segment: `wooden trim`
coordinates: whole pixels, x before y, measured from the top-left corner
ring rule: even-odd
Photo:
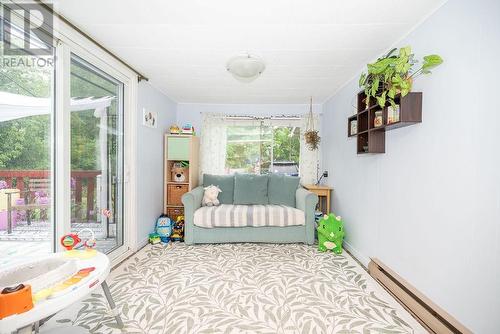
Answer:
[[[432,301],[404,279],[376,258],[371,258],[368,268],[368,272],[394,297],[410,312],[432,333],[455,333],[472,334],[472,332],[464,326],[448,313]]]

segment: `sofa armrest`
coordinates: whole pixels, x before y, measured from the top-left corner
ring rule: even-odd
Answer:
[[[306,232],[306,240],[308,244],[314,244],[315,217],[315,212],[316,206],[318,202],[318,196],[315,194],[301,187],[296,190],[296,208],[300,210],[304,211],[305,216]]]
[[[204,193],[204,187],[200,186],[193,189],[189,192],[184,194],[181,199],[184,206],[184,217],[185,221],[184,232],[184,237],[186,244],[193,244],[194,238],[193,234],[194,218],[194,213],[201,205]]]

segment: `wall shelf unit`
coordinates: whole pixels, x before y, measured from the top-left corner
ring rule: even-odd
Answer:
[[[362,90],[357,97],[357,114],[348,117],[348,137],[356,137],[357,143],[357,154],[378,153],[385,153],[385,132],[394,129],[422,122],[422,92],[411,92],[404,97],[396,96],[395,100],[397,108],[393,109],[388,102],[384,108],[379,106],[373,98],[370,101],[370,105],[367,106],[365,100],[366,96]],[[352,123],[357,121],[357,132],[352,134]],[[375,118],[378,114],[383,120],[376,125]]]

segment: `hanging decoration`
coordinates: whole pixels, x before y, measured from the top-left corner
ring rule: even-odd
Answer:
[[[307,120],[306,130],[304,134],[304,138],[307,146],[309,150],[314,151],[312,150],[316,150],[319,148],[319,144],[321,139],[319,135],[319,131],[314,129],[314,117],[312,109],[312,98],[311,96],[310,103],[310,108]]]

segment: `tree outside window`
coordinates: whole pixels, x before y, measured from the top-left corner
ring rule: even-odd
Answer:
[[[229,173],[236,173],[234,172],[259,174],[278,173],[290,175],[298,175],[298,171],[300,151],[300,129],[297,127],[260,124],[261,125],[235,125],[227,127],[226,171]]]

